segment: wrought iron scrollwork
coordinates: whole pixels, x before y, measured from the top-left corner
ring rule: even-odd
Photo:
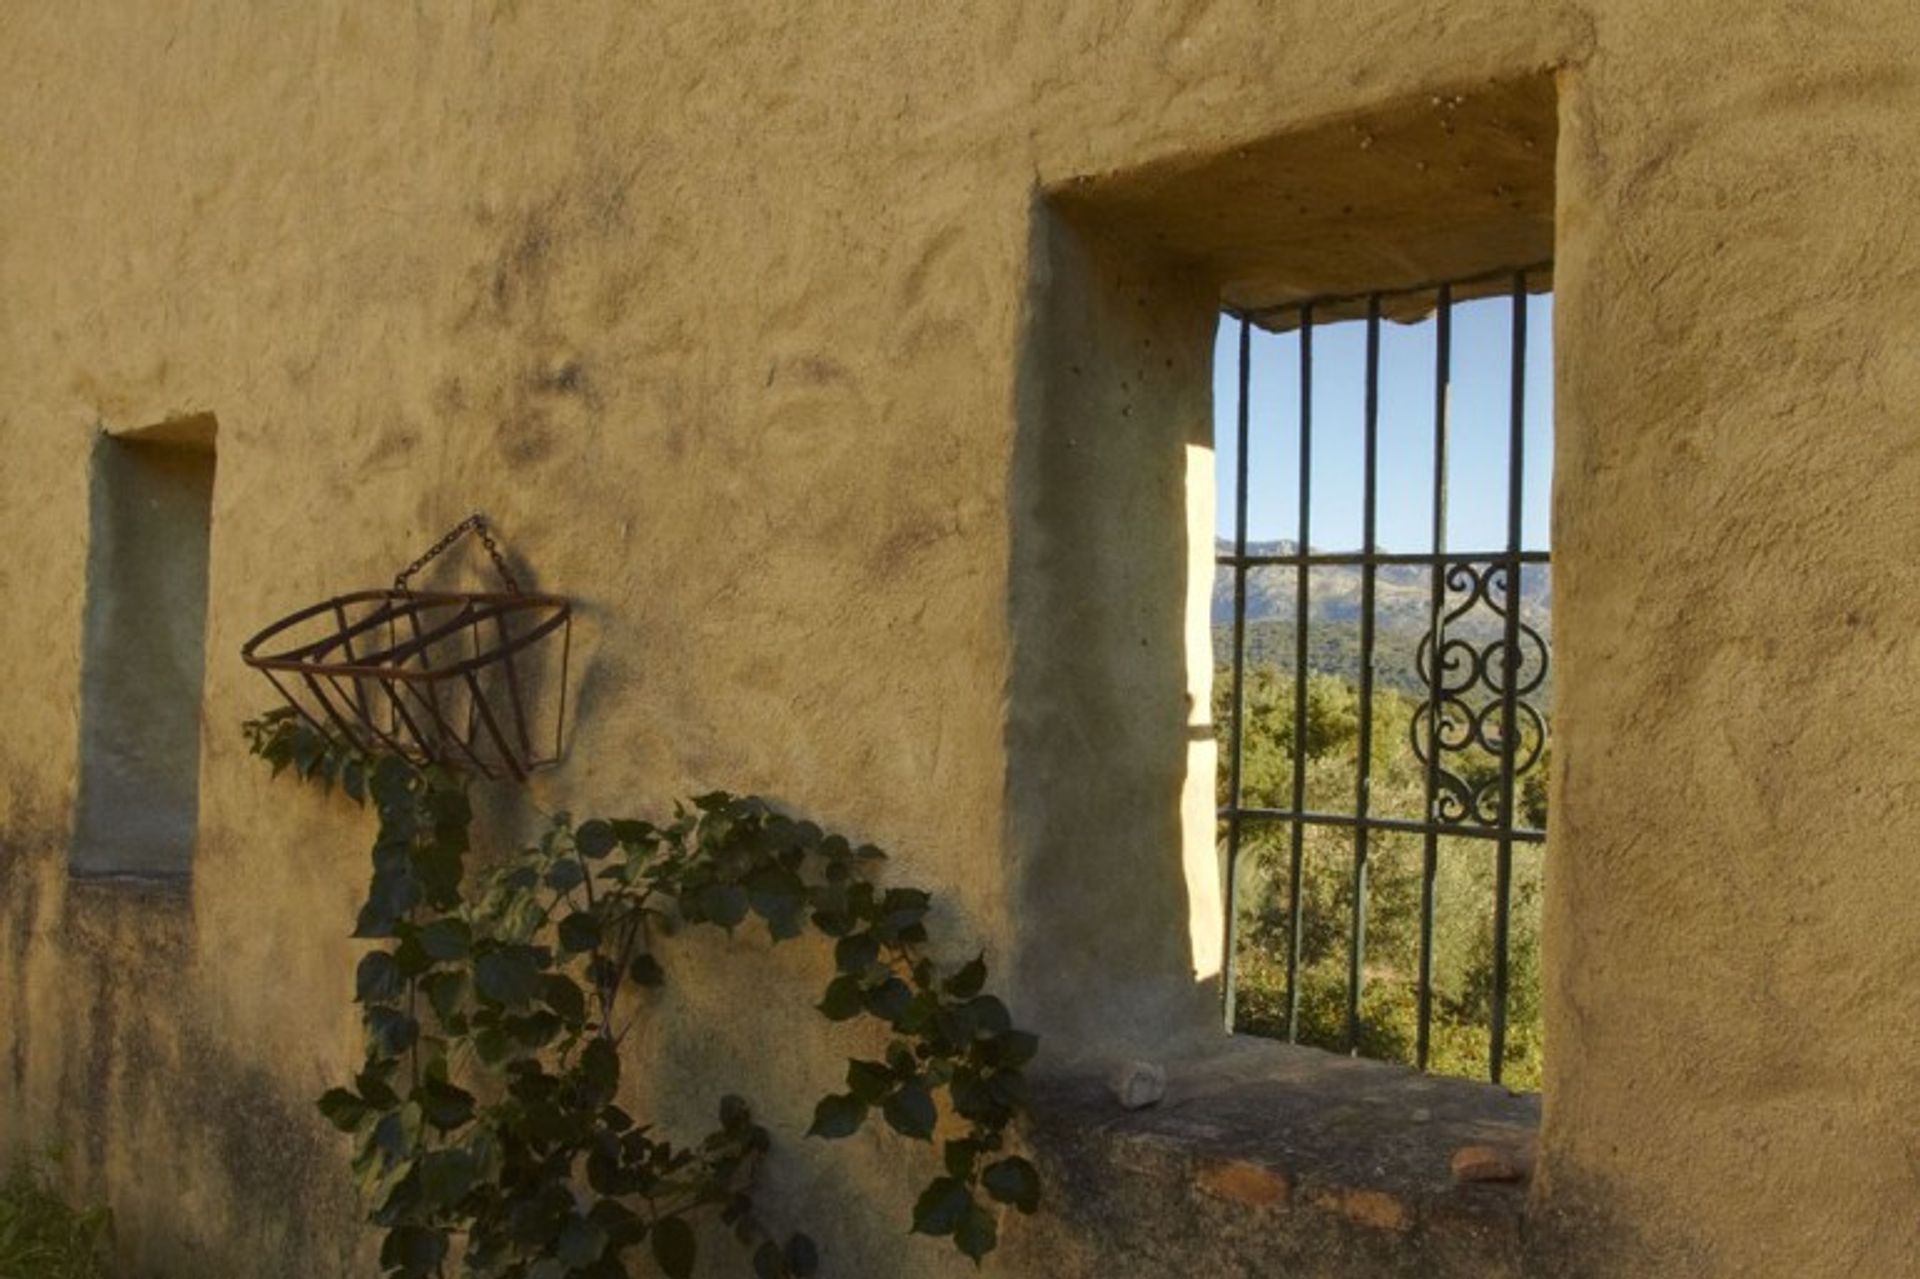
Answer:
[[[1435,781],[1432,819],[1451,824],[1499,825],[1503,778],[1511,777],[1513,784],[1539,763],[1546,744],[1546,721],[1529,699],[1544,686],[1550,659],[1549,646],[1539,631],[1519,616],[1520,594],[1511,562],[1457,561],[1448,565],[1443,578],[1447,603],[1436,627],[1423,636],[1416,651],[1416,668],[1429,699],[1415,712],[1410,729],[1412,749],[1423,766],[1431,766]],[[1509,664],[1513,678],[1514,743],[1503,741]],[[1510,610],[1514,640],[1510,654],[1508,637]]]

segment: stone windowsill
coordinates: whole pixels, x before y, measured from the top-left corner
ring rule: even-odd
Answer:
[[[1126,1111],[1109,1090],[1109,1070],[1064,1070],[1036,1082],[1030,1140],[1053,1185],[1048,1207],[1092,1268],[1126,1275],[1503,1275],[1524,1273],[1522,1228],[1539,1115],[1538,1097],[1276,1043],[1234,1037],[1203,1058],[1168,1062],[1165,1099],[1148,1108]]]

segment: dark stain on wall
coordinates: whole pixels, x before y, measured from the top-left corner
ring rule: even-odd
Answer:
[[[0,871],[9,890],[0,909],[11,966],[9,1068],[13,1082],[0,1115],[14,1150],[60,1146],[75,1198],[109,1204],[115,1212],[121,1274],[351,1276],[367,1271],[367,1238],[347,1170],[345,1139],[330,1131],[307,1098],[290,1096],[260,1061],[257,1046],[216,1033],[202,1009],[205,995],[192,980],[197,939],[185,880],[67,880],[61,893],[65,830],[39,821],[16,824],[0,842]],[[36,1024],[24,1015],[31,986],[63,1011],[58,1025]],[[33,1096],[27,1062],[60,1064],[51,1096]],[[193,1201],[218,1211],[180,1212],[190,1190]],[[65,898],[50,919],[45,902]]]

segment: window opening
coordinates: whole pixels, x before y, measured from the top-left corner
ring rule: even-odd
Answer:
[[[94,448],[83,648],[80,783],[70,869],[77,875],[177,876],[189,871],[197,821],[200,730],[212,486],[214,470],[213,420],[205,417],[178,421],[127,438],[102,435]]]
[[[1232,432],[1218,431],[1222,478],[1232,474],[1231,529],[1216,544],[1215,624],[1219,815],[1227,876],[1227,1015],[1230,1028],[1536,1087],[1542,1047],[1538,1013],[1539,878],[1544,861],[1551,603],[1545,503],[1551,439],[1550,268],[1544,265],[1409,290],[1317,300],[1223,318],[1215,375],[1233,377],[1215,403],[1233,405]],[[1316,366],[1316,345],[1331,355],[1331,368]]]

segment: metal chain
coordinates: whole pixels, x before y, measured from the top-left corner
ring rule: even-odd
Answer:
[[[522,593],[517,580],[509,568],[483,516],[477,511],[451,529],[395,577],[394,590],[404,592],[408,590],[407,582],[413,575],[446,550],[467,532],[475,530],[509,592],[516,595]]]

